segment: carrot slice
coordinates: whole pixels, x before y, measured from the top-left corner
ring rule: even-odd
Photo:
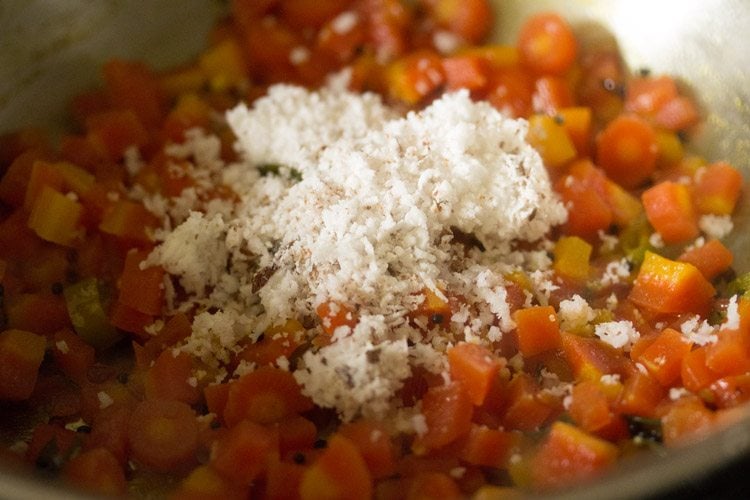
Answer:
[[[523,64],[537,73],[557,75],[563,74],[571,68],[577,55],[577,42],[570,26],[562,17],[554,13],[539,13],[529,18],[522,26],[517,42]]]
[[[198,445],[198,425],[194,411],[187,405],[178,401],[158,400],[145,400],[136,405],[131,417],[128,429],[128,435],[131,452],[134,459],[157,472],[178,472],[196,463],[195,455]]]
[[[225,422],[231,427],[244,419],[263,424],[275,422],[292,415],[309,410],[313,407],[312,401],[301,394],[300,388],[293,376],[290,372],[271,367],[262,367],[257,370],[242,376],[231,384],[224,413]]]
[[[596,162],[606,172],[609,177],[626,188],[633,188],[637,187],[649,178],[655,170],[658,153],[656,134],[652,126],[642,119],[632,115],[621,115],[608,124],[596,139]]]

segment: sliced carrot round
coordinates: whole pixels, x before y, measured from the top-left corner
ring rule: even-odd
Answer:
[[[655,169],[658,152],[658,147],[656,134],[652,126],[644,120],[633,115],[621,115],[608,124],[596,140],[596,162],[607,174],[613,180],[626,188],[634,188],[640,185],[652,175]]]
[[[528,19],[521,29],[518,40],[518,44],[522,63],[534,72],[557,75],[564,73],[572,67],[577,54],[577,43],[570,25],[560,16],[554,13],[540,13]]]
[[[195,413],[187,404],[176,401],[160,400],[147,400],[139,403],[133,411],[128,430],[129,443],[133,457],[139,462],[157,472],[175,472],[195,463],[195,455],[198,445],[198,437],[199,429]]]

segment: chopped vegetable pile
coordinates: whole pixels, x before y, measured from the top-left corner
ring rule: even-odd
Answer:
[[[625,457],[692,442],[733,421],[750,396],[750,274],[736,274],[726,241],[744,184],[740,171],[722,159],[705,159],[690,152],[689,135],[702,116],[691,95],[670,76],[628,70],[613,47],[581,47],[569,22],[553,12],[541,12],[525,20],[514,46],[487,43],[494,13],[488,0],[234,0],[197,60],[161,73],[138,61],[114,59],[103,65],[103,85],[72,99],[72,128],[56,145],[35,128],[0,135],[0,428],[0,457],[95,494],[172,498],[480,498],[570,487],[603,475]]]

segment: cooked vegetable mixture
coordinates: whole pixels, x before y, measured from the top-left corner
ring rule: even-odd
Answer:
[[[628,71],[614,47],[581,47],[568,21],[548,11],[525,20],[515,45],[486,44],[493,14],[487,0],[235,0],[196,61],[162,73],[136,61],[111,60],[102,68],[103,86],[73,98],[70,109],[75,126],[55,144],[31,128],[0,136],[0,419],[3,459],[94,493],[186,499],[279,498],[490,498],[569,487],[603,474],[624,457],[690,442],[734,421],[750,394],[750,276],[734,273],[732,251],[724,244],[744,182],[732,164],[690,154],[689,137],[701,117],[693,99],[670,76]]]

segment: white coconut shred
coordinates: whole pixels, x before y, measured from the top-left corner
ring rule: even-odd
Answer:
[[[313,92],[295,86],[277,85],[250,108],[240,105],[226,115],[236,138],[241,161],[221,168],[222,181],[238,194],[240,202],[210,212],[199,207],[172,230],[164,231],[148,263],[162,265],[184,292],[175,307],[196,310],[192,336],[180,347],[214,365],[227,361],[242,339],[255,338],[270,326],[294,319],[314,317],[315,307],[329,300],[349,305],[359,319],[355,328],[336,332],[332,345],[307,351],[292,369],[302,388],[318,405],[336,408],[345,421],[359,415],[383,420],[392,409],[391,399],[416,364],[437,372],[445,369],[444,352],[449,345],[463,339],[489,343],[514,327],[505,296],[506,275],[516,270],[536,270],[549,265],[544,242],[535,251],[513,251],[515,241],[533,242],[542,239],[552,226],[562,223],[567,213],[553,191],[539,155],[525,140],[526,121],[508,119],[485,102],[473,102],[466,92],[447,94],[421,111],[399,116],[376,96],[330,87]],[[424,300],[423,289],[461,294],[470,308],[429,332],[406,317]],[[217,173],[215,157],[201,160]],[[320,332],[319,325],[308,332],[310,338]],[[377,364],[367,353],[377,349]],[[470,234],[471,245],[461,243]]]

